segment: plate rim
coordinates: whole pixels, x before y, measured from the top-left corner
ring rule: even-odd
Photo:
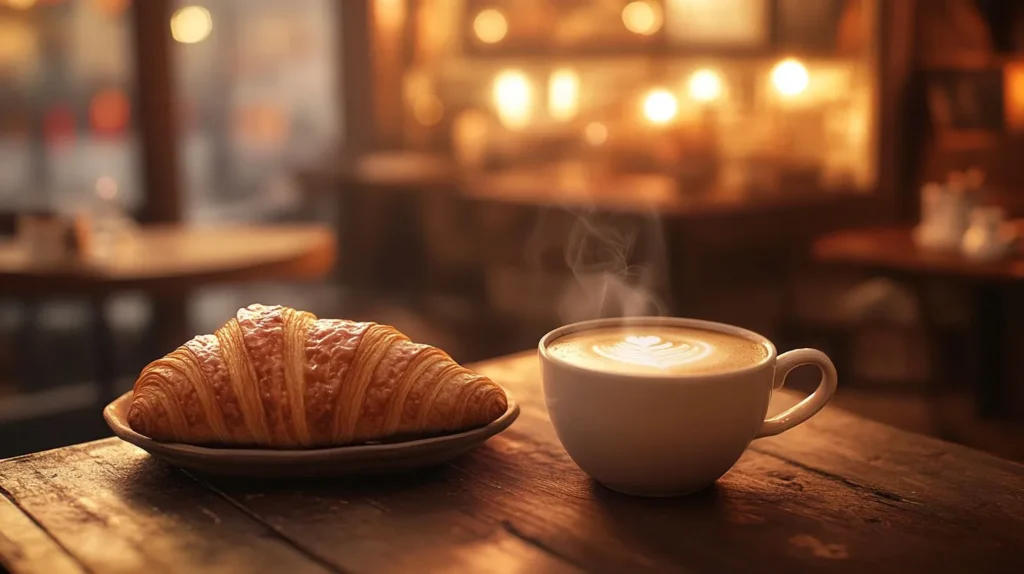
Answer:
[[[401,452],[406,450],[449,446],[453,443],[457,444],[467,439],[477,439],[482,442],[506,430],[519,417],[521,407],[508,390],[501,387],[505,393],[508,406],[504,414],[487,425],[456,433],[397,442],[303,449],[231,448],[217,448],[182,443],[157,441],[132,429],[125,418],[120,415],[119,407],[131,400],[135,391],[131,390],[116,398],[103,408],[103,418],[116,437],[151,453],[182,455],[207,459],[222,459],[228,457],[237,462],[248,460],[258,463],[266,463],[268,459],[289,460],[322,460],[326,458],[350,457]]]

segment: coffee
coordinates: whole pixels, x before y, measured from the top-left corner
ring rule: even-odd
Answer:
[[[547,347],[548,354],[556,360],[586,369],[619,374],[664,375],[709,374],[734,371],[760,363],[768,357],[768,350],[764,344],[738,336],[716,331],[685,327],[637,325],[595,328],[570,333],[551,342]]]
[[[814,349],[799,349],[776,356],[771,342],[757,334],[731,325],[691,319],[664,317],[639,317],[627,319],[601,319],[568,325],[549,332],[538,342],[545,404],[559,441],[575,463],[597,481],[618,492],[646,496],[674,496],[702,490],[726,473],[740,458],[753,439],[777,435],[805,422],[828,403],[838,383],[835,367],[826,355]],[[822,373],[818,388],[798,405],[770,418],[766,417],[773,389],[781,387],[792,370],[801,365],[814,365]]]

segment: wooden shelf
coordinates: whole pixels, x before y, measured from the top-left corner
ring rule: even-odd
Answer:
[[[939,147],[946,150],[960,150],[989,149],[997,146],[1008,138],[1007,134],[995,131],[980,129],[944,129],[938,132],[936,140]]]
[[[1000,53],[984,51],[962,51],[929,55],[920,60],[918,65],[922,70],[929,71],[949,70],[958,71],[978,71],[1000,69],[1009,64],[1018,63],[1024,63],[1024,53]]]

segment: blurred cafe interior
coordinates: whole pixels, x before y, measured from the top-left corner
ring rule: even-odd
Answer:
[[[0,458],[107,436],[98,408],[131,386],[141,367],[198,333],[210,333],[248,303],[285,304],[321,315],[388,323],[467,362],[534,348],[540,335],[565,322],[615,315],[666,314],[727,321],[761,332],[785,347],[816,346],[836,359],[842,381],[834,405],[883,422],[1024,461],[1024,370],[1010,358],[1022,341],[1020,296],[1024,273],[1014,234],[1024,206],[1021,146],[1024,123],[1024,3],[1001,0],[0,0]]]

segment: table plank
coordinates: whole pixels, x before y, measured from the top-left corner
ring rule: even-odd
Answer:
[[[404,477],[365,480],[277,484],[203,478],[211,487],[275,528],[282,536],[299,541],[311,552],[342,569],[355,572],[472,572],[476,573],[533,572],[567,573],[581,571],[572,562],[480,515],[482,505],[472,494],[477,487],[472,478],[447,467]]]
[[[980,513],[968,506],[952,514],[937,497],[947,494],[933,488],[928,496],[893,494],[892,485],[857,471],[853,480],[826,469],[798,448],[792,456],[782,448],[782,437],[747,453],[730,473],[711,490],[680,500],[644,500],[621,496],[596,485],[577,468],[559,446],[543,408],[536,359],[532,354],[477,365],[478,369],[508,387],[522,404],[522,415],[512,429],[452,465],[416,476],[367,484],[359,482],[277,487],[209,478],[216,489],[331,562],[354,571],[429,571],[451,563],[483,571],[555,568],[561,562],[588,570],[615,572],[741,570],[760,563],[779,568],[861,571],[954,570],[969,566],[975,571],[1001,571],[1018,558],[1007,551],[1022,529],[1019,516]],[[973,487],[989,488],[987,466],[1000,470],[994,480],[1021,479],[1022,467],[938,441],[923,440],[924,452],[936,444],[946,447],[946,456],[965,455],[965,464],[977,465]],[[468,549],[493,548],[502,561],[464,562]],[[915,444],[921,438],[892,429],[890,434],[866,439]],[[980,530],[968,538],[948,521],[960,515]],[[828,410],[821,418],[837,417],[836,428],[868,422]],[[793,395],[781,395],[777,409],[794,400]],[[798,438],[802,449],[817,453],[804,437]],[[402,548],[398,556],[386,555],[390,545]],[[827,463],[830,446],[817,443]],[[339,531],[360,535],[339,537]]]
[[[82,566],[24,513],[0,490],[0,570],[4,569],[27,574],[40,574],[63,573],[76,574],[86,572]]]
[[[907,432],[836,409],[829,409],[826,416],[819,416],[784,434],[755,442],[751,449],[780,458],[820,474],[835,477],[856,488],[924,510],[934,519],[956,522],[964,528],[978,529],[994,540],[1010,541],[1024,537],[1024,465],[951,443]]]
[[[155,460],[144,452],[111,439],[9,460],[0,465],[0,485],[32,519],[89,570],[99,572],[262,572],[319,573],[332,571],[300,551],[293,541],[286,540],[177,470]],[[14,572],[28,571],[15,564]],[[75,570],[52,569],[55,573]]]
[[[649,500],[620,495],[597,485],[573,464],[558,443],[544,409],[535,353],[479,363],[476,368],[511,389],[523,412],[513,427],[470,454],[444,467],[400,477],[330,481],[253,482],[187,475],[153,460],[131,445],[112,439],[0,462],[0,485],[66,549],[91,570],[116,571],[142,566],[153,571],[183,565],[196,572],[260,566],[266,571],[436,572],[575,572],[793,571],[878,572],[1008,572],[1024,566],[1017,548],[1024,537],[1023,466],[954,445],[899,431],[829,408],[797,430],[756,442],[731,472],[707,491],[679,499]],[[772,408],[779,409],[797,399],[789,393],[777,393]]]
[[[763,454],[787,466],[774,469],[795,490],[800,490],[801,503],[806,505],[808,515],[828,516],[829,506],[815,507],[805,491],[824,479],[832,492],[823,504],[854,492],[870,504],[872,522],[852,522],[842,534],[852,536],[878,529],[876,525],[901,524],[899,532],[877,531],[875,543],[865,550],[871,559],[882,559],[887,548],[910,548],[915,539],[926,541],[927,557],[904,555],[901,560],[887,562],[886,566],[899,571],[901,563],[913,570],[939,556],[936,566],[941,571],[956,565],[998,571],[1008,563],[1024,567],[1024,559],[1009,552],[1024,536],[1024,466],[961,446],[895,429],[830,407],[807,423],[777,437],[757,441],[734,469],[715,487],[728,490],[731,481],[761,481],[758,473],[744,473],[745,464],[764,465]],[[523,404],[523,420],[511,430],[528,433],[561,452],[545,414],[539,384],[539,365],[533,352],[512,358],[486,362],[477,368],[512,390]],[[800,397],[783,391],[773,398],[773,410],[779,411],[795,403]],[[838,509],[869,508],[847,499]],[[972,535],[966,539],[957,523],[971,529]],[[555,476],[564,476],[576,470],[570,465]],[[758,494],[771,497],[770,489]],[[750,504],[762,507],[756,499]]]

